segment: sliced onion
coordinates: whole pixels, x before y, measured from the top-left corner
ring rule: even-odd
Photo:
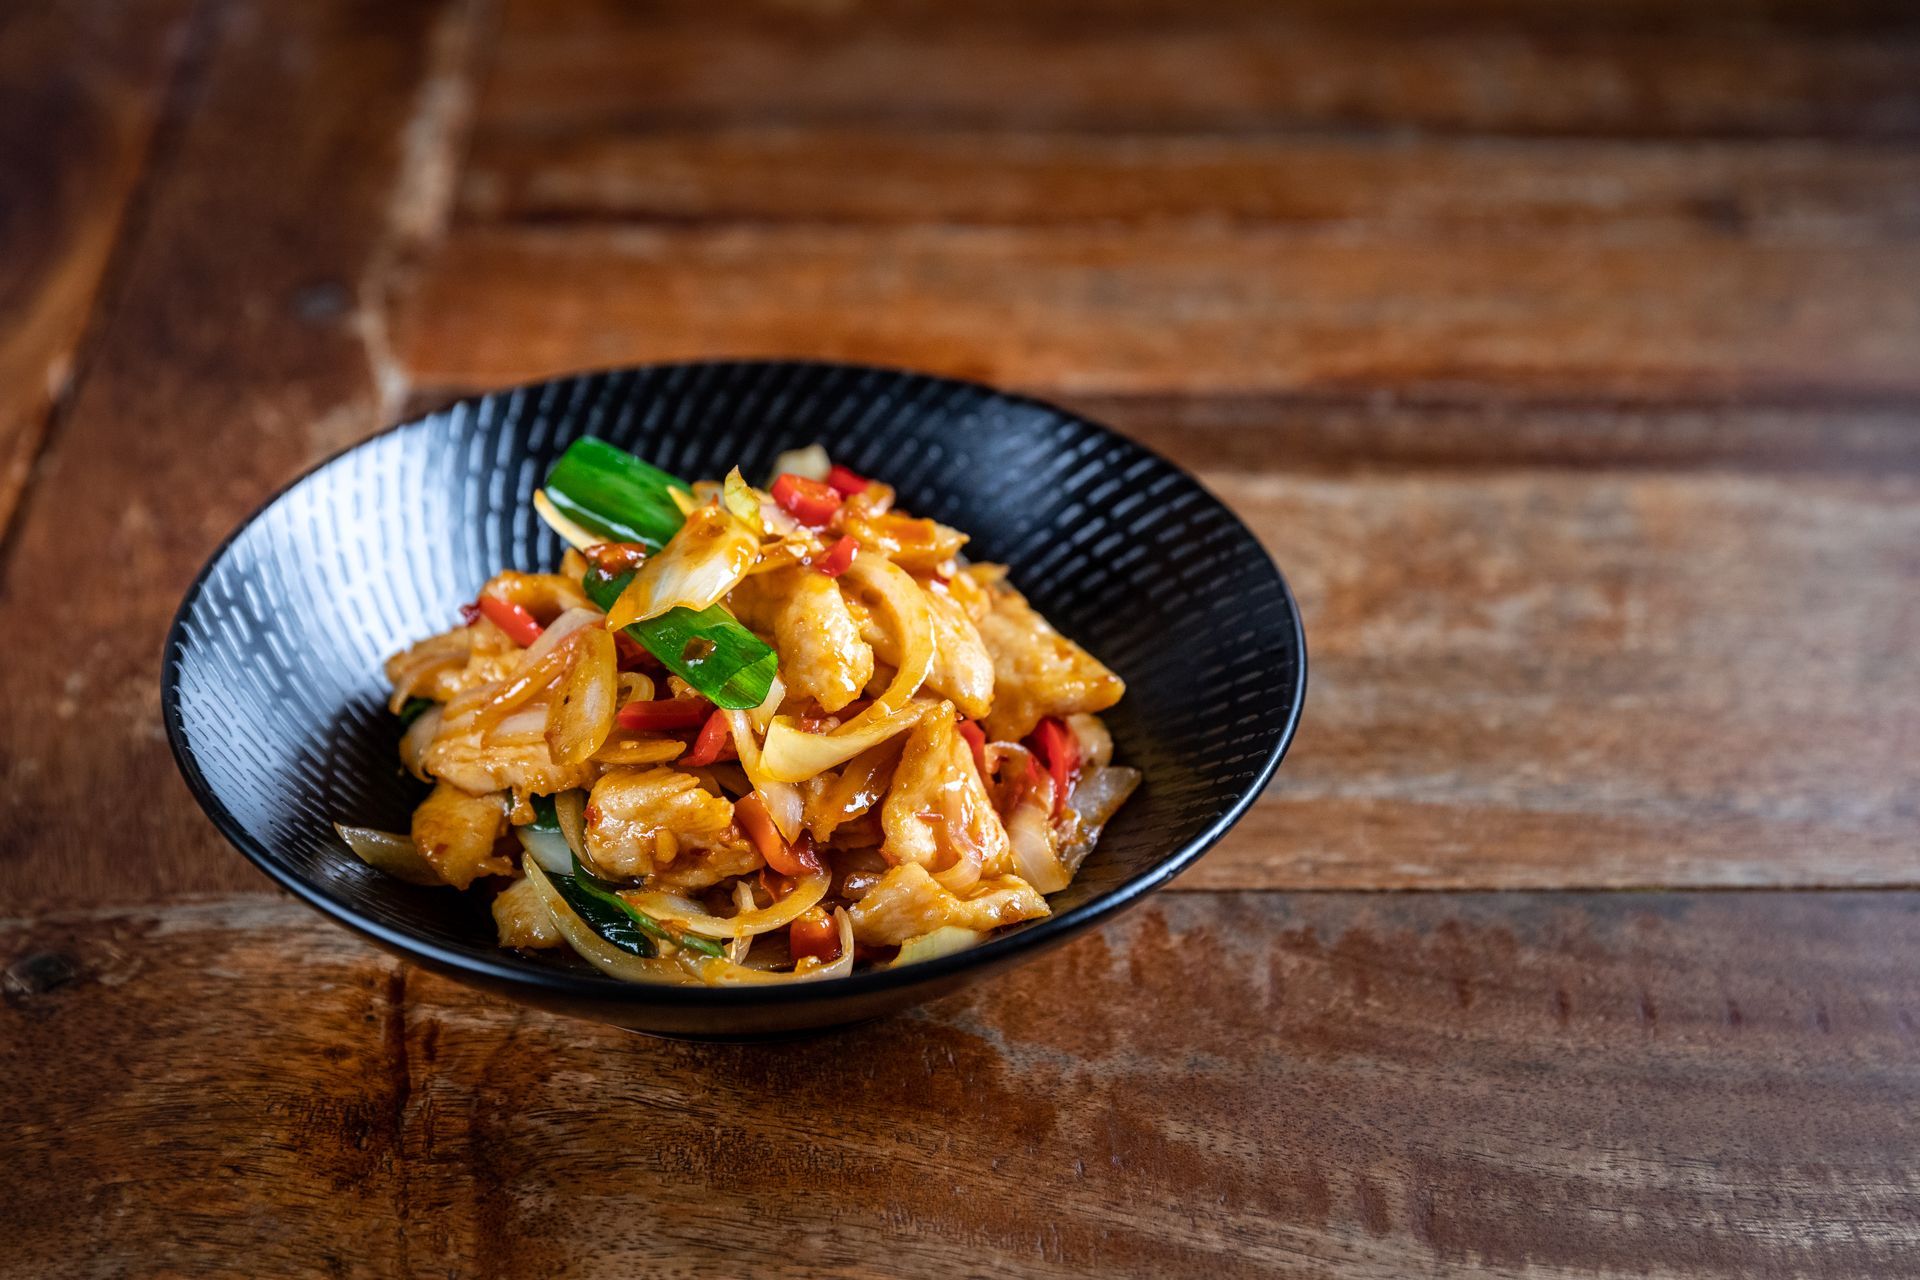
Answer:
[[[613,636],[602,627],[583,631],[575,645],[575,661],[549,705],[544,725],[544,738],[552,761],[558,765],[574,765],[589,759],[604,743],[614,727],[618,691],[616,648]]]
[[[770,684],[768,695],[761,705],[748,713],[748,718],[756,732],[763,734],[785,698],[786,691],[782,680],[777,673]]]
[[[523,746],[544,740],[550,708],[537,706],[516,711],[498,722],[484,734],[483,740],[486,746]]]
[[[422,781],[430,780],[424,765],[425,754],[437,735],[444,716],[444,708],[438,704],[422,713],[408,726],[401,740],[399,751],[403,764],[414,776]]]
[[[898,711],[879,718],[871,717],[872,708],[828,734],[806,733],[792,717],[776,716],[768,728],[759,766],[767,777],[784,782],[801,783],[846,761],[912,727],[928,709],[929,703],[913,702]]]
[[[614,630],[664,614],[677,606],[699,611],[719,602],[739,583],[759,555],[759,535],[724,508],[703,506],[689,514],[684,525],[657,554],[647,559],[609,611],[606,625]]]
[[[521,666],[523,670],[549,653],[571,634],[585,627],[597,625],[602,622],[602,615],[590,608],[574,607],[564,611],[545,627],[542,633],[526,651]]]
[[[944,926],[929,933],[911,938],[902,944],[897,955],[888,967],[897,967],[907,964],[920,963],[970,948],[982,940],[986,934],[956,926]]]
[[[686,744],[680,740],[655,735],[633,734],[616,730],[595,754],[593,759],[608,765],[629,766],[662,763],[675,759],[686,752]]]
[[[1112,762],[1113,745],[1111,735],[1098,716],[1083,713],[1068,716],[1065,721],[1077,740],[1083,769],[1104,768]]]
[[[563,837],[571,852],[586,865],[592,865],[586,851],[584,810],[587,802],[587,792],[579,789],[572,789],[554,794],[553,801],[557,821]]]
[[[444,885],[444,881],[420,852],[410,836],[335,823],[333,828],[355,855],[368,865],[406,883],[427,886]]]
[[[772,478],[787,473],[820,482],[826,481],[832,465],[830,457],[824,447],[817,442],[801,448],[783,452],[774,459]]]
[[[1050,823],[1051,788],[1036,788],[1028,792],[1015,807],[1005,824],[1011,846],[1014,872],[1044,895],[1065,889],[1072,877],[1072,870],[1062,862],[1056,851]]]
[[[782,839],[790,843],[797,839],[802,829],[804,798],[796,786],[770,777],[764,770],[761,749],[753,735],[749,712],[735,710],[727,713],[731,735],[741,766],[752,785],[752,789],[759,794]]]
[[[620,706],[635,701],[652,701],[655,696],[655,684],[650,676],[639,672],[621,672],[618,676]]]
[[[722,499],[727,509],[757,535],[762,535],[765,531],[761,513],[762,497],[747,484],[736,465],[725,477],[722,493]]]
[[[709,986],[760,985],[787,982],[806,982],[847,976],[853,971],[854,943],[850,919],[844,909],[835,908],[835,917],[839,926],[841,947],[839,958],[830,963],[789,972],[763,970],[683,949],[674,956],[675,963]]]
[[[560,512],[552,503],[543,489],[537,489],[533,496],[533,505],[536,512],[551,529],[573,547],[583,551],[592,546],[607,542],[606,538],[595,535]]]
[[[529,825],[516,828],[517,836],[526,854],[545,870],[554,874],[572,875],[572,852],[564,836],[556,832],[540,830]]]
[[[689,899],[665,892],[648,890],[624,891],[621,895],[635,908],[665,923],[677,924],[688,932],[716,939],[759,935],[784,926],[823,899],[830,885],[832,874],[824,870],[797,880],[785,897],[769,906],[727,917],[714,916]]]
[[[524,865],[527,879],[532,883],[562,936],[574,951],[597,968],[613,977],[635,982],[661,982],[677,985],[688,985],[686,970],[669,960],[635,956],[606,942],[572,911],[536,862]]]
[[[737,914],[755,910],[756,906],[750,881],[744,876],[735,881],[733,896]],[[755,934],[742,934],[729,941],[726,948],[728,960],[736,964],[744,964],[751,950]]]
[[[1139,770],[1120,765],[1086,770],[1068,797],[1068,807],[1077,818],[1072,838],[1064,852],[1064,859],[1070,870],[1075,871],[1096,842],[1104,826],[1132,794],[1139,784],[1142,776]]]

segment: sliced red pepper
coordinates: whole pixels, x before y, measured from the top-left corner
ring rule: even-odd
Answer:
[[[795,961],[810,956],[829,964],[840,957],[840,938],[838,926],[831,915],[821,907],[814,906],[794,919],[789,928],[789,950]]]
[[[984,781],[989,776],[985,756],[986,738],[977,722],[969,720],[961,720],[957,727],[960,734],[966,741],[971,749],[978,773]]]
[[[789,846],[779,832],[758,793],[750,793],[735,802],[734,814],[738,823],[772,870],[786,877],[799,877],[819,870],[820,865],[809,834],[803,833],[795,845]]]
[[[622,728],[640,731],[667,731],[696,728],[705,724],[716,709],[709,700],[698,696],[630,702],[620,708],[615,719]]]
[[[703,725],[690,750],[675,761],[676,765],[703,767],[713,764],[724,758],[737,758],[731,734],[731,723],[726,711],[715,709]]]
[[[1077,737],[1062,719],[1048,716],[1039,723],[1032,738],[1039,753],[1045,757],[1054,788],[1054,816],[1064,811],[1070,786],[1079,772],[1081,761]]]
[[[479,605],[476,601],[460,605],[459,612],[463,625],[470,627],[474,625],[480,620],[482,613]]]
[[[850,536],[841,536],[825,554],[813,561],[813,568],[831,578],[836,578],[847,571],[853,563],[858,550],[858,543]]]
[[[830,469],[826,479],[828,485],[843,496],[851,496],[864,492],[871,482],[866,478],[846,467],[835,463]]]
[[[515,643],[524,648],[532,645],[543,633],[544,628],[520,605],[494,596],[482,594],[477,601],[480,612],[509,636]]]
[[[838,511],[842,501],[840,494],[826,484],[790,473],[784,473],[774,481],[771,493],[777,503],[802,524],[815,527],[826,525]]]

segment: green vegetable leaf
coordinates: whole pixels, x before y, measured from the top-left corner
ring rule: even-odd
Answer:
[[[716,941],[695,935],[672,932],[652,917],[638,910],[621,897],[614,886],[593,874],[575,855],[572,877],[549,876],[573,906],[575,892],[592,901],[601,915],[611,913],[620,917],[625,928],[652,939],[686,947],[717,958],[725,956],[724,948]],[[610,936],[598,923],[576,907],[576,912],[611,942],[628,950],[632,948]],[[633,954],[652,955],[651,943],[648,951]]]
[[[547,877],[577,916],[610,944],[633,955],[644,958],[655,956],[657,950],[647,932],[641,929],[627,911],[622,910],[618,899],[594,891],[577,876],[551,875]]]
[[[423,714],[437,705],[433,700],[420,697],[412,697],[405,702],[398,713],[398,717],[403,727],[409,726]]]
[[[675,489],[691,494],[689,484],[600,439],[588,437],[573,442],[551,469],[545,487],[549,499],[560,512],[579,525],[612,541],[637,542],[657,550],[683,525],[683,517],[670,492]]]
[[[536,794],[530,797],[530,802],[535,814],[534,821],[528,825],[534,830],[556,834],[561,833],[553,796]]]
[[[757,707],[766,699],[778,669],[778,653],[742,625],[722,606],[717,604],[699,611],[677,606],[661,616],[625,627],[625,633],[642,645],[666,667],[721,708],[747,710]],[[591,567],[582,581],[586,594],[603,610],[610,609],[631,579],[632,573],[609,576]]]

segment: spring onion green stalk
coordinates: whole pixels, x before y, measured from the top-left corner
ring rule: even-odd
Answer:
[[[573,856],[559,823],[552,796],[535,795],[530,798],[535,815],[534,821],[516,829],[516,834],[527,854],[538,862],[553,877],[569,876]]]
[[[752,710],[765,701],[777,672],[778,654],[730,615],[721,604],[697,612],[679,606],[662,615],[625,628],[625,633],[641,644],[663,664],[717,706],[728,710]],[[601,609],[610,609],[632,577],[631,573],[609,576],[591,567],[582,581],[586,593]]]
[[[634,542],[658,550],[683,524],[681,509],[670,494],[673,489],[692,494],[689,484],[602,440],[586,436],[570,445],[549,473],[545,487],[550,502],[569,520],[611,541]]]
[[[636,542],[658,551],[685,522],[672,491],[692,494],[687,483],[601,440],[587,436],[571,444],[548,475],[545,492],[553,507],[574,524],[614,541]],[[724,709],[752,709],[764,702],[777,671],[777,654],[717,604],[699,611],[681,607],[624,629],[626,633],[700,693]],[[589,597],[603,610],[609,610],[633,575],[608,576],[590,569],[583,584]]]
[[[433,700],[421,697],[412,697],[405,702],[398,713],[398,718],[403,726],[409,726],[421,715],[436,705]]]
[[[548,875],[551,881],[579,916],[607,941],[635,955],[648,956],[655,954],[654,942],[665,942],[716,957],[725,956],[724,946],[717,942],[697,935],[674,933],[650,916],[638,910],[621,897],[612,885],[600,879],[585,867],[576,856],[573,860],[571,875]]]

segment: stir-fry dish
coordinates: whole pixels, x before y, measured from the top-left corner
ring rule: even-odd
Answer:
[[[767,490],[751,487],[736,468],[720,482],[687,483],[597,439],[578,440],[556,462],[533,506],[570,547],[555,573],[501,571],[451,627],[387,661],[404,767],[432,786],[404,834],[340,825],[339,834],[363,860],[406,881],[488,892],[502,948],[566,948],[619,979],[713,985],[810,980],[947,955],[1007,926],[1044,917],[1140,776],[1116,764],[1101,713],[1122,697],[1123,681],[1034,610],[998,566],[965,559],[966,533],[899,510],[890,487],[833,464],[818,445],[783,455]]]

